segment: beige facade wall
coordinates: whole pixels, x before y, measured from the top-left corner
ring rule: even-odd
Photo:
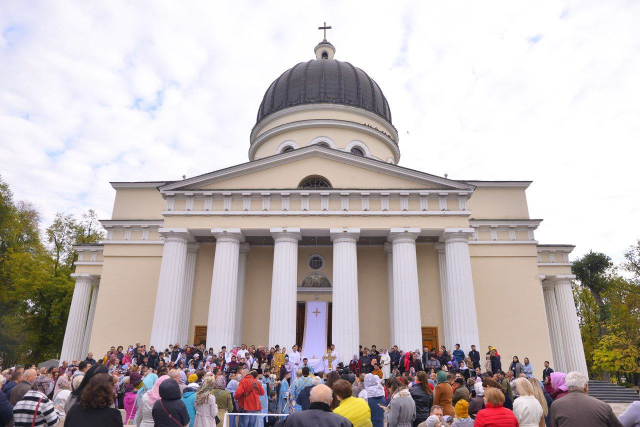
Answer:
[[[254,158],[258,159],[271,156],[277,154],[277,149],[281,143],[288,140],[292,140],[296,142],[300,148],[308,146],[313,139],[320,137],[328,137],[335,143],[337,148],[344,149],[350,141],[357,140],[361,141],[368,147],[371,156],[386,162],[388,158],[394,159],[394,164],[399,160],[389,146],[379,139],[371,135],[355,130],[335,128],[336,127],[315,127],[306,129],[296,129],[284,132],[267,139],[261,143],[255,154]]]
[[[444,344],[443,314],[438,258],[437,252],[433,244],[417,244],[419,289],[422,327],[436,327],[438,331],[440,345]]]
[[[117,188],[112,217],[113,220],[134,220],[138,219],[151,220],[162,220],[163,218],[161,213],[164,209],[166,204],[159,191],[155,188]]]
[[[435,186],[428,187],[424,183],[412,181],[354,166],[348,166],[338,161],[319,157],[311,157],[294,161],[274,168],[270,168],[203,186],[198,189],[253,189],[260,188],[265,190],[272,189],[295,189],[303,179],[310,176],[322,176],[329,180],[334,188],[355,189],[422,189],[435,188]]]
[[[480,219],[529,219],[529,214],[526,196],[525,192],[526,188],[518,187],[514,188],[510,187],[495,188],[489,187],[477,187],[467,204],[469,210],[472,212],[473,218]]]
[[[538,277],[537,254],[535,245],[472,245],[471,256],[475,297],[482,355],[489,344],[496,347],[501,355],[503,369],[507,369],[513,356],[517,355],[521,361],[528,356],[533,366],[535,376],[540,378],[544,360],[551,360],[550,342],[541,285]]]

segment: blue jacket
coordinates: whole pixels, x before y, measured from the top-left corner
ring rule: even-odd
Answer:
[[[13,407],[4,393],[0,393],[0,425],[5,425],[12,421],[13,421]]]
[[[452,353],[458,362],[459,363],[460,363],[465,359],[465,355],[464,351],[460,350],[454,350]]]
[[[194,426],[196,416],[195,401],[196,393],[196,389],[192,388],[185,388],[181,400],[185,404],[190,420],[190,427]]]
[[[16,382],[10,381],[8,382],[2,386],[2,392],[8,400],[10,398],[10,394],[12,390],[17,384]]]

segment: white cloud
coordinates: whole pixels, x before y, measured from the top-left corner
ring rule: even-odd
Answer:
[[[129,2],[85,3],[60,1],[36,3],[2,2],[0,13],[0,172],[19,198],[34,201],[49,220],[56,211],[80,213],[93,206],[103,218],[110,216],[114,193],[107,181],[180,179],[246,161],[250,131],[265,89],[283,70],[309,58],[322,33],[314,29],[325,20],[335,28],[328,35],[337,48],[336,58],[347,60],[367,71],[383,88],[401,136],[402,165],[457,179],[534,180],[528,193],[531,216],[545,219],[536,236],[543,242],[577,244],[578,255],[592,249],[607,252],[620,261],[622,251],[640,236],[640,198],[636,189],[640,131],[640,47],[640,3],[631,1],[373,2],[211,2]]]

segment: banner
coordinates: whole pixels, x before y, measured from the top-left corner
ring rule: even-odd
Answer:
[[[320,302],[315,301],[306,303],[305,324],[302,353],[304,357],[308,358],[311,365],[316,364],[311,362],[312,359],[321,360],[326,353],[327,349],[327,333],[328,321],[327,312],[328,306],[327,302]]]

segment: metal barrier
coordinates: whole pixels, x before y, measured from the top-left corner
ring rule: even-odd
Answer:
[[[226,412],[224,418],[223,423],[223,427],[239,427],[239,418],[235,417],[250,416],[256,417],[256,422],[257,424],[257,419],[261,418],[274,417],[286,417],[291,414],[273,414],[258,412],[260,413],[230,413]],[[234,417],[234,420],[229,420],[230,415]],[[255,427],[255,423],[254,425],[248,427]]]

